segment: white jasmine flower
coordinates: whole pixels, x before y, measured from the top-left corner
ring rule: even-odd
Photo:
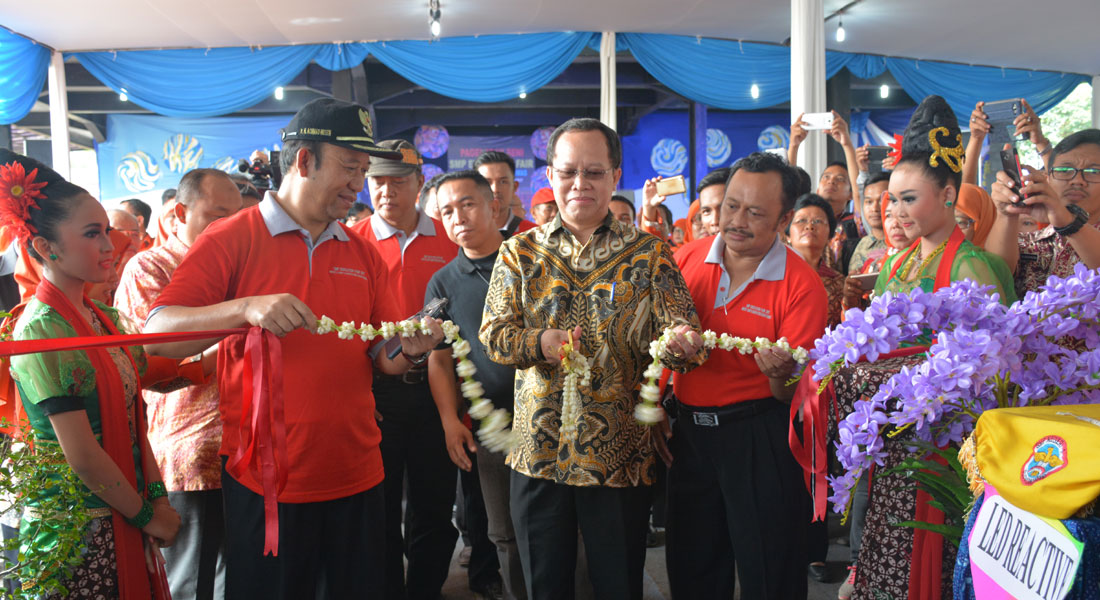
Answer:
[[[480,398],[473,402],[468,412],[472,418],[480,420],[485,419],[492,411],[494,407],[490,401],[484,398]]]
[[[337,331],[338,337],[343,340],[350,340],[354,338],[357,332],[354,322],[349,321],[347,322],[343,322],[339,327]]]
[[[452,344],[452,351],[455,357],[462,359],[466,357],[470,352],[471,348],[468,341],[461,339]]]
[[[473,377],[476,373],[476,367],[473,362],[467,359],[464,359],[459,361],[456,367],[456,371],[459,376],[463,378]]]
[[[336,331],[336,326],[335,321],[331,318],[323,315],[318,322],[315,334],[324,334]]]
[[[660,391],[657,385],[647,383],[641,386],[639,395],[644,401],[656,403],[659,399]]]
[[[648,425],[652,425],[662,422],[664,413],[662,408],[658,406],[652,406],[645,404],[638,404],[635,409],[635,417],[638,422]]]

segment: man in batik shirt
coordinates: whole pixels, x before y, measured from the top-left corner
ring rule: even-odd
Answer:
[[[224,575],[222,555],[224,529],[219,455],[221,432],[218,410],[218,383],[212,378],[207,382],[166,394],[144,390],[143,395],[148,408],[148,438],[163,476],[170,502],[181,516],[181,529],[175,545],[163,549],[172,596],[176,600],[221,597]],[[195,169],[184,175],[179,185],[177,203],[173,205],[177,223],[176,231],[163,244],[137,254],[127,265],[116,293],[115,306],[139,325],[144,323],[156,298],[168,284],[175,270],[199,234],[215,220],[236,213],[242,206],[240,191],[224,172],[214,169]],[[212,369],[217,349],[216,344],[203,357]]]
[[[682,372],[705,360],[694,305],[666,242],[615,220],[607,209],[621,174],[621,146],[617,133],[594,119],[574,119],[560,126],[549,139],[547,173],[560,214],[550,223],[510,238],[502,245],[492,274],[480,335],[490,360],[517,368],[514,428],[519,443],[509,456],[511,469],[511,508],[529,599],[572,597],[579,526],[596,598],[641,598],[647,526],[656,451],[665,451],[663,429],[650,428],[635,421],[636,390],[649,363],[648,346],[667,328],[674,328],[665,365]],[[591,384],[578,386],[579,415],[572,439],[562,440],[563,373],[559,353],[571,334],[591,363]]]

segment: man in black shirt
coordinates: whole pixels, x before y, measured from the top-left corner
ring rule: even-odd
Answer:
[[[495,225],[496,205],[489,182],[476,171],[459,171],[442,176],[437,184],[436,203],[447,235],[460,247],[459,255],[433,275],[427,286],[425,302],[437,297],[449,299],[444,316],[459,326],[460,334],[472,346],[468,357],[477,368],[476,378],[495,407],[513,411],[514,369],[490,361],[477,336],[494,263],[504,235]],[[491,451],[475,441],[474,436],[462,421],[468,407],[459,390],[452,351],[448,347],[433,352],[429,359],[429,382],[443,425],[447,448],[452,460],[461,470],[478,472],[488,520],[488,533],[497,550],[503,581],[503,598],[526,598],[524,580],[509,510],[509,467],[504,463],[504,453]],[[477,581],[471,562],[471,589],[484,593],[494,586],[494,580]]]

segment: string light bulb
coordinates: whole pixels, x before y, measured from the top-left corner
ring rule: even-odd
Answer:
[[[843,24],[842,20],[838,20],[838,26],[836,32],[836,42],[840,43],[844,42],[846,38],[846,33]]]
[[[128,100],[128,94],[126,89],[124,88],[120,88],[119,99],[122,102],[127,102]]]
[[[880,88],[880,97],[884,99],[889,97],[890,90],[888,84],[883,84]]]
[[[429,7],[429,28],[432,39],[438,39],[441,32],[441,25],[440,21],[441,15],[439,0],[430,0]]]
[[[284,100],[284,86],[277,86],[274,91],[274,96],[276,100]]]
[[[527,97],[527,93],[525,91],[521,91],[519,94],[519,98],[521,99],[525,99]]]
[[[750,90],[751,97],[754,99],[758,99],[760,93],[758,85],[754,83],[751,87]]]

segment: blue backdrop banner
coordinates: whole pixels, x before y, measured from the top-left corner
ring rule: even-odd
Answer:
[[[30,111],[43,88],[50,60],[50,50],[0,27],[0,124],[10,124],[19,121]]]
[[[111,200],[151,191],[175,187],[185,172],[196,167],[212,167],[235,173],[237,160],[248,157],[255,149],[270,150],[279,143],[279,129],[288,123],[285,117],[230,117],[203,119],[181,119],[157,116],[133,115],[108,115],[108,140],[96,146],[101,200]]]

